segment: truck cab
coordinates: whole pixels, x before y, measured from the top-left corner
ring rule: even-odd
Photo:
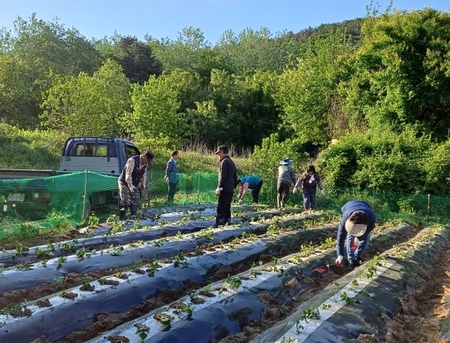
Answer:
[[[86,170],[93,171],[104,174],[119,176],[128,158],[140,154],[138,148],[131,142],[123,139],[100,137],[70,137],[66,139],[63,149],[62,155],[58,172],[62,173]]]

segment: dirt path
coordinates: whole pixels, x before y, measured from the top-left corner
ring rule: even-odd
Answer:
[[[385,318],[387,325],[387,333],[380,339],[371,336],[359,337],[360,340],[365,343],[412,343],[450,343],[450,339],[446,339],[442,338],[444,332],[450,331],[450,242],[446,247],[439,255],[434,265],[424,265],[423,267],[426,271],[425,277],[421,278],[417,277],[421,287],[415,290],[409,289],[411,296],[408,300],[402,301],[402,309],[393,319]]]

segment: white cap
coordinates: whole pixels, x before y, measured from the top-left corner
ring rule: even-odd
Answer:
[[[367,224],[358,224],[354,223],[349,220],[347,220],[345,224],[345,229],[348,233],[349,234],[356,237],[360,237],[360,236],[364,235],[367,229]]]

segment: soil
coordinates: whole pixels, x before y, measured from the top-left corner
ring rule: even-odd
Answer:
[[[412,342],[417,343],[450,343],[450,339],[441,338],[445,332],[450,330],[449,320],[450,312],[450,242],[446,247],[439,255],[436,262],[432,265],[422,266],[426,272],[423,277],[416,277],[420,283],[420,287],[416,289],[409,289],[410,296],[408,300],[401,300],[401,310],[393,319],[385,318],[387,327],[387,331],[385,335],[379,339],[372,336],[362,335],[359,338],[361,342],[368,343],[408,343]],[[446,327],[446,330],[441,330],[441,327]]]
[[[392,319],[386,318],[387,332],[384,337],[378,338],[366,335],[360,335],[359,340],[365,343],[395,342],[400,343],[450,342],[448,339],[442,339],[442,333],[440,329],[443,320],[449,316],[450,296],[450,244],[433,266],[426,266],[427,273],[421,281],[421,289],[410,290],[411,296],[407,301],[402,301],[402,310]],[[304,293],[298,294],[299,282],[295,277],[286,285],[292,293],[292,302],[288,304],[281,304],[266,292],[260,292],[257,297],[269,306],[263,311],[263,317],[260,321],[251,323],[243,329],[242,333],[222,339],[219,343],[245,343],[260,333],[291,314],[301,303],[317,294],[334,281],[349,271],[346,267],[330,265],[329,269],[324,273],[312,278],[301,274],[302,282],[309,282],[314,286]],[[225,279],[229,276],[249,269],[251,265],[241,265],[237,268],[232,268],[225,266],[215,272],[214,276],[203,285],[190,282],[179,289],[165,289],[156,297],[148,300],[127,312],[118,314],[100,312],[93,323],[83,329],[70,334],[55,343],[73,343],[84,342],[120,325],[170,303],[189,293],[211,282]],[[27,289],[21,289],[9,292],[0,293],[0,308],[6,308],[11,307],[25,299],[30,300],[37,299],[82,284],[84,275],[72,274],[67,275],[61,284],[45,284],[33,290]],[[378,253],[388,249],[398,242],[389,241],[389,246],[378,246],[376,250],[369,247],[364,258],[368,260]],[[274,257],[281,257],[293,252],[285,249],[275,256],[267,255],[261,255],[259,261],[268,262]],[[96,279],[103,276],[118,273],[114,271],[99,271],[88,274]],[[107,338],[112,342],[124,342],[129,341],[124,337],[116,336]],[[421,228],[413,228],[407,237],[400,238],[406,240],[415,235]],[[32,342],[37,343],[47,342],[44,336]],[[44,302],[39,306],[47,306]],[[65,292],[64,296],[71,295]],[[450,322],[447,326],[450,331]],[[214,340],[210,343],[218,343]]]

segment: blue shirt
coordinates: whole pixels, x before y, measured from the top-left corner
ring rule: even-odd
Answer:
[[[247,182],[249,183],[248,189],[255,189],[261,180],[259,177],[250,175],[251,176],[245,176],[240,178],[240,179],[242,183],[243,184]]]

